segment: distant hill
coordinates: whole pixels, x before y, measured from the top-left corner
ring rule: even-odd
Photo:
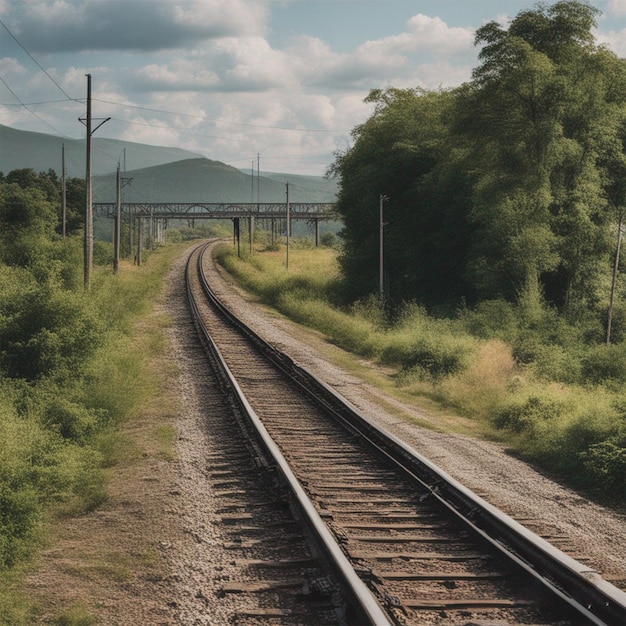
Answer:
[[[257,177],[218,161],[213,161],[195,153],[175,148],[159,147],[94,137],[92,145],[93,197],[95,202],[111,202],[115,200],[115,182],[117,163],[126,151],[126,169],[124,176],[133,180],[124,190],[124,202],[256,202],[258,197],[261,202],[282,202],[286,200],[285,183],[289,183],[290,200],[294,202],[332,202],[336,200],[337,182],[322,177],[262,172],[258,182]],[[0,171],[6,174],[14,169],[31,168],[38,172],[52,169],[61,174],[61,145],[65,143],[67,173],[71,177],[85,178],[85,140],[69,140],[45,134],[18,130],[0,124]],[[257,195],[257,182],[261,192]]]
[[[65,144],[66,171],[69,177],[85,178],[85,140],[74,140],[41,133],[19,130],[0,124],[0,171],[6,174],[15,169],[31,168],[37,172],[55,170],[60,176],[62,167],[62,145]],[[115,172],[118,160],[123,161],[125,151],[127,169],[138,169],[198,157],[202,155],[188,151],[175,148],[153,146],[112,139],[99,138],[94,136],[92,140],[92,174],[97,175]]]
[[[257,202],[257,181],[261,192],[258,196],[260,202],[286,202],[286,188],[285,183],[289,182],[290,200],[294,202],[334,202],[336,198],[336,182],[319,177],[298,176],[283,174],[261,175],[258,181],[256,175],[253,182],[251,175],[218,161],[214,161],[204,158],[198,158],[126,172],[124,176],[133,180],[124,188],[124,202]],[[113,202],[115,198],[115,174],[94,177],[93,193],[95,202]],[[254,181],[254,194],[251,186]]]

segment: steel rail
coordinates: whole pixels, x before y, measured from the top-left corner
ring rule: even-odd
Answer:
[[[324,561],[340,582],[342,590],[347,597],[348,604],[362,626],[394,626],[372,593],[358,576],[333,536],[315,508],[278,447],[271,437],[260,419],[246,398],[226,363],[219,349],[211,337],[202,319],[191,289],[189,276],[191,256],[185,271],[187,295],[195,325],[205,346],[212,356],[224,385],[232,392],[233,398],[257,436],[257,442],[273,461],[292,497],[292,501],[300,513],[300,520],[304,522]]]
[[[375,424],[335,390],[304,368],[298,365],[287,355],[276,349],[243,323],[219,301],[202,274],[203,287],[207,295],[222,314],[256,345],[280,368],[314,398],[323,402],[331,412],[351,429],[363,436],[376,448],[403,468],[405,472],[425,487],[433,497],[471,529],[475,535],[495,549],[508,560],[528,574],[549,592],[563,602],[586,623],[602,626],[621,626],[626,624],[626,593],[602,578],[599,573],[567,555],[468,489],[404,442]],[[207,246],[201,251],[201,258],[207,250]]]

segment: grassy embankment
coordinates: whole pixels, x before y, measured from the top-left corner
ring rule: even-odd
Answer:
[[[146,409],[158,387],[158,374],[151,369],[151,362],[165,347],[163,329],[170,321],[153,313],[154,301],[162,288],[164,276],[185,244],[165,247],[152,254],[141,268],[124,263],[118,275],[112,275],[108,268],[97,267],[89,294],[83,292],[78,275],[64,282],[47,270],[40,275],[16,268],[0,267],[2,317],[0,330],[7,339],[3,353],[3,365],[15,375],[0,379],[0,589],[0,624],[30,625],[37,610],[33,599],[20,590],[32,564],[32,556],[49,541],[55,527],[65,519],[92,511],[107,500],[107,483],[117,464],[134,463],[141,454],[136,443],[119,432]],[[174,428],[156,419],[148,436],[164,455],[172,454],[175,437]],[[68,242],[67,262],[60,273],[71,273],[81,270],[79,242]],[[58,624],[94,624],[90,615],[79,608],[70,608],[69,614],[58,616]],[[21,353],[30,356],[24,363],[18,363]]]
[[[340,281],[335,252],[330,249],[291,249],[287,271],[284,251],[261,251],[238,258],[231,246],[225,245],[219,251],[219,260],[236,279],[263,302],[295,321],[323,333],[328,340],[355,355],[389,368],[396,392],[450,415],[454,413],[477,434],[503,441],[511,450],[613,506],[623,507],[626,499],[626,403],[623,396],[626,385],[626,342],[610,347],[585,344],[580,330],[568,326],[551,310],[530,310],[498,301],[484,304],[475,311],[461,311],[456,319],[435,319],[415,305],[409,305],[390,323],[376,299],[347,308],[336,305]],[[441,420],[441,427],[448,428],[451,420]]]

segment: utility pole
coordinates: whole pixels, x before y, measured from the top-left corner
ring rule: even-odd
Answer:
[[[289,192],[289,183],[286,183],[286,268],[289,269],[289,257],[290,235],[290,215]]]
[[[624,208],[620,212],[618,223],[618,233],[612,278],[607,324],[606,341],[606,345],[609,346],[611,342],[612,322],[614,303],[615,293],[619,268],[620,257],[622,237],[622,229],[624,217]]]
[[[66,237],[66,220],[67,222],[66,213],[66,176],[65,153],[65,145],[63,142],[62,147],[62,175],[61,179],[62,191],[62,237],[64,241]]]
[[[384,301],[384,283],[383,260],[384,256],[383,251],[383,233],[385,224],[383,220],[383,203],[389,199],[385,194],[380,194],[379,199],[379,293],[381,301]]]
[[[116,178],[116,209],[114,233],[114,250],[113,271],[117,274],[119,267],[121,232],[121,179],[120,164],[118,160]]]
[[[91,135],[110,118],[103,119],[92,131],[92,112],[91,83],[91,75],[87,73],[87,98],[86,117],[78,119],[86,126],[86,179],[85,183],[86,191],[84,250],[84,285],[85,289],[89,289],[93,262],[93,217],[92,194]]]

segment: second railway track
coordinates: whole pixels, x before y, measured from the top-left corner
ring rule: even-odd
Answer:
[[[528,547],[532,533],[515,535],[504,515],[501,521],[497,512],[480,508],[481,502],[436,473],[428,464],[420,468],[416,456],[394,443],[380,445],[379,435],[366,424],[364,435],[353,409],[297,371],[288,357],[274,353],[271,359],[237,328],[209,300],[202,269],[204,249],[199,248],[190,256],[188,292],[202,326],[221,354],[255,416],[259,419],[310,501],[315,515],[324,522],[341,556],[355,572],[364,589],[351,593],[341,573],[333,572],[332,557],[315,547],[312,554],[321,557],[319,564],[310,554],[303,554],[299,568],[313,572],[308,578],[300,572],[295,587],[308,589],[312,581],[324,580],[331,596],[341,591],[342,601],[335,600],[335,618],[338,622],[394,624],[623,624],[624,595],[594,575],[582,576],[582,567],[548,546]],[[223,592],[257,592],[265,588],[276,594],[289,588],[287,566],[298,566],[298,558],[280,565],[261,560],[242,562],[282,573],[282,581],[225,584]],[[287,602],[274,596],[271,607],[254,615],[288,620],[289,611],[279,608]],[[262,466],[273,463],[253,436],[251,450],[258,449],[257,464]],[[360,595],[370,593],[374,609],[355,607]],[[237,512],[224,522],[245,524],[250,515]],[[328,568],[328,579],[318,572],[319,565]],[[270,534],[254,541],[272,541]],[[392,457],[401,456],[399,465]],[[561,574],[560,568],[573,570]]]

